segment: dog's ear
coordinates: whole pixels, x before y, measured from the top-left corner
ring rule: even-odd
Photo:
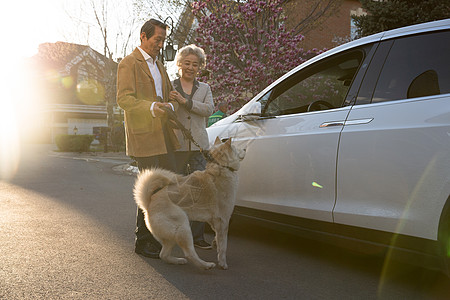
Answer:
[[[217,145],[221,143],[221,142],[218,136],[217,136],[215,140],[214,145]]]
[[[230,147],[231,147],[231,138],[227,139],[227,140],[225,144]]]

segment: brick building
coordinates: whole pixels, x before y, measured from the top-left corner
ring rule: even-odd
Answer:
[[[338,45],[355,38],[356,34],[356,29],[352,22],[351,15],[360,15],[364,13],[361,7],[360,1],[356,0],[341,0],[336,3],[335,7],[331,8],[318,22],[312,29],[308,29],[305,33],[300,32],[305,36],[305,40],[303,42],[303,46],[306,50],[315,48],[320,49],[326,48],[330,49]],[[287,14],[288,19],[287,24],[292,27],[306,17],[311,11],[311,7],[307,6],[307,3],[311,3],[311,1],[303,1],[297,0],[290,4],[288,8],[284,10]]]

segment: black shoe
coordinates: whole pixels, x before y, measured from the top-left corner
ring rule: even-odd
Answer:
[[[194,244],[195,247],[208,250],[208,249],[212,249],[212,246],[210,244],[203,240],[199,240],[201,241],[195,241]]]
[[[149,258],[153,258],[157,259],[159,258],[160,250],[160,246],[148,241],[145,242],[136,242],[135,247],[135,253],[136,253]]]

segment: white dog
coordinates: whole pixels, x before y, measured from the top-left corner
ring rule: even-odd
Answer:
[[[208,222],[216,233],[215,238],[217,249],[219,266],[224,269],[228,268],[226,261],[227,240],[229,221],[234,208],[238,178],[237,171],[245,154],[245,150],[238,150],[231,143],[231,139],[222,144],[218,138],[209,153],[211,158],[208,162],[204,171],[196,171],[187,176],[182,176],[167,170],[156,168],[143,171],[137,178],[134,189],[135,201],[144,212],[146,224],[149,229],[162,246],[160,258],[168,263],[177,264],[184,264],[189,260],[199,268],[210,269],[214,267],[216,263],[201,260],[194,249],[192,233],[190,227],[189,220]],[[171,253],[175,243],[179,245],[187,259],[174,257]]]

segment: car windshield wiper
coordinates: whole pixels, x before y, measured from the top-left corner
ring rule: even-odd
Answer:
[[[275,118],[275,116],[268,116],[262,115],[259,113],[248,113],[250,114],[240,115],[238,116],[237,121],[254,121],[258,120]]]

